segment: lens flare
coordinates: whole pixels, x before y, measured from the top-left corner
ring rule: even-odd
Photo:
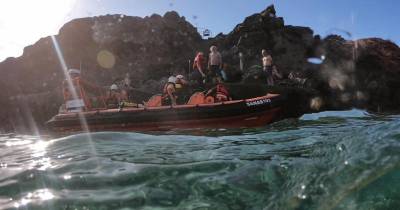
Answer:
[[[100,66],[107,69],[110,69],[114,67],[116,60],[114,54],[107,50],[102,50],[98,53],[97,57],[97,61]]]
[[[73,99],[78,99],[78,95],[76,90],[73,84],[70,76],[68,73],[68,68],[67,66],[63,55],[61,49],[55,36],[51,37],[53,45],[53,46],[55,50],[61,66],[62,71],[67,81],[69,89],[71,90]],[[84,132],[90,145],[92,152],[92,154],[96,155],[96,151],[93,145],[93,141],[91,135],[86,119],[82,112],[78,112],[78,117],[79,115],[80,122],[82,129]]]

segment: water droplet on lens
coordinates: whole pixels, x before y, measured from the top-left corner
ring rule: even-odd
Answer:
[[[310,57],[312,58],[308,58],[307,61],[308,62],[314,64],[318,64],[318,65],[323,63],[323,60],[320,58],[314,57]]]
[[[72,176],[70,175],[64,175],[63,179],[64,177],[64,180],[68,180],[72,178]]]

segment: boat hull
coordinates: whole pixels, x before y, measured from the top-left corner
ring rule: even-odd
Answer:
[[[148,108],[136,108],[118,109],[100,110],[88,112],[76,113],[60,114],[52,118],[47,124],[51,130],[58,133],[88,131],[154,131],[178,129],[203,128],[224,128],[247,127],[253,127],[262,126],[280,119],[282,110],[281,106],[284,101],[280,95],[266,96],[251,99],[230,101],[222,103],[192,105],[168,106]]]

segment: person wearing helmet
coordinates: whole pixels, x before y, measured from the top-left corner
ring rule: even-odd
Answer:
[[[86,81],[81,78],[81,71],[76,69],[68,69],[68,76],[63,82],[63,92],[65,104],[65,110],[68,112],[77,112],[90,110],[94,106],[99,106],[93,103],[98,102],[94,97],[90,98],[90,94],[98,96],[101,96],[102,94],[101,88]]]
[[[188,82],[183,75],[177,75],[176,77],[175,88],[177,99],[177,103],[180,104],[185,104],[185,103],[188,99],[189,94],[188,91],[188,86],[187,88]]]
[[[118,108],[120,103],[122,102],[122,96],[120,92],[119,88],[116,84],[112,84],[109,89],[108,95],[107,98],[107,108]]]
[[[175,86],[177,79],[175,76],[170,76],[168,79],[167,83],[164,85],[163,92],[162,101],[162,105],[177,105],[177,101],[176,90]]]

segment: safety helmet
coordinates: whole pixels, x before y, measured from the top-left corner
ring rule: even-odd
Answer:
[[[116,84],[112,84],[110,88],[110,90],[118,90],[118,86]]]
[[[168,82],[171,83],[176,83],[176,80],[177,78],[173,76],[171,76],[168,78]]]
[[[73,74],[79,74],[80,76],[81,72],[81,71],[77,69],[69,69],[68,71],[68,75],[69,73],[70,75]]]

